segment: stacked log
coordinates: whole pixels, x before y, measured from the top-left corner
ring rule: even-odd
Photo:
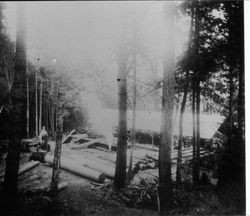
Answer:
[[[105,179],[105,175],[102,172],[85,167],[80,164],[77,161],[64,157],[65,156],[61,157],[61,161],[60,168],[65,170],[67,171],[91,180],[101,183],[103,183]],[[45,162],[51,165],[53,165],[53,156],[47,154],[44,159]]]
[[[19,168],[18,175],[21,175],[30,170],[39,165],[39,162],[37,161],[29,161],[31,162],[26,163]],[[0,173],[0,178],[2,178],[6,175],[3,173],[1,175]]]

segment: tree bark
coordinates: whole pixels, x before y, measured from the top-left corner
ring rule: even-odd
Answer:
[[[200,82],[201,81],[197,80],[197,89],[196,93],[198,94],[196,94],[197,100],[196,108],[196,112],[197,118],[196,116],[197,125],[196,123],[197,127],[197,135],[196,133],[197,137],[197,141],[196,141],[197,146],[196,161],[196,169],[197,181],[199,182],[200,165]]]
[[[127,80],[126,65],[126,61],[125,57],[122,53],[119,60],[118,88],[118,95],[119,99],[118,104],[118,110],[119,114],[118,115],[119,119],[118,126],[119,124],[118,132],[117,153],[116,164],[114,180],[114,188],[118,190],[125,187],[126,185],[126,174],[127,142]]]
[[[27,110],[26,117],[27,119],[26,118],[27,123],[26,127],[27,133],[27,138],[29,138],[30,134],[29,135],[30,130],[29,126],[30,116],[29,97],[29,77],[27,73],[26,76],[26,92],[27,90],[26,94],[27,92],[26,98],[27,96],[27,103],[26,107],[27,105]]]
[[[200,80],[199,75],[200,77],[199,65],[200,64],[196,63],[194,72],[193,85],[193,101],[192,105],[193,119],[193,183],[198,183],[199,179],[199,161],[200,155],[199,157],[200,146],[199,148],[200,142],[200,121],[199,117],[200,103],[200,91],[199,84]],[[199,0],[196,2],[194,2],[195,6],[194,7],[194,22],[195,27],[194,36],[194,49],[195,59],[199,54],[199,35],[200,31],[199,8]],[[195,117],[194,115],[196,115],[196,119]]]
[[[129,162],[128,177],[128,181],[130,182],[132,178],[133,159],[133,151],[135,143],[135,130],[136,112],[136,79],[136,53],[135,51],[133,58],[134,56],[134,65],[133,82],[133,105],[132,122],[132,134],[131,141],[130,158]],[[135,30],[136,32],[136,29]]]
[[[233,53],[232,46],[232,14],[231,3],[230,1],[226,3],[226,4],[228,12],[228,20],[229,28],[228,47],[228,51],[229,49],[228,57],[229,75],[229,113],[228,115],[229,119],[229,123],[230,130],[232,133],[233,128],[233,120],[234,122],[233,113],[233,97],[234,91],[233,78],[233,74],[232,55],[232,51]],[[228,138],[230,143],[232,138],[232,134],[231,132],[229,136]]]
[[[244,143],[245,141],[245,88],[244,83],[245,79],[244,70],[244,2],[242,1],[243,2],[239,2],[240,17],[242,26],[239,27],[242,29],[240,37],[240,47],[241,47],[239,63],[239,85],[238,104],[238,126],[240,133],[241,139],[241,143]]]
[[[16,47],[15,70],[15,75],[13,87],[10,93],[10,101],[12,98],[12,106],[9,115],[10,132],[9,137],[8,155],[7,155],[5,172],[4,187],[4,193],[6,198],[7,204],[11,204],[13,199],[15,199],[18,191],[18,175],[20,155],[20,144],[22,138],[26,137],[26,96],[25,92],[26,74],[26,50],[25,41],[26,37],[25,30],[25,21],[24,17],[25,13],[25,8],[23,3],[19,3],[17,9],[18,13],[17,18],[18,18]]]
[[[37,89],[38,91],[37,86],[37,81],[38,83],[37,76],[37,71],[35,71],[35,122],[36,132],[36,136],[38,136],[38,100]]]
[[[196,96],[195,85],[193,81],[192,86],[193,90],[192,91],[192,117],[193,133],[193,140],[192,138],[193,146],[193,162],[192,166],[193,170],[193,183],[197,182],[196,165],[196,157],[197,159],[196,155],[197,151],[195,150],[197,149],[196,146],[196,116],[195,111],[196,99],[195,94]]]
[[[169,29],[166,39],[168,41],[168,45],[166,49],[166,55],[164,59],[163,66],[164,73],[163,76],[163,87],[162,110],[162,120],[160,141],[159,154],[159,192],[160,210],[160,214],[165,215],[171,210],[172,206],[172,201],[173,197],[172,190],[171,162],[171,150],[172,146],[173,126],[174,102],[174,79],[175,61],[173,29],[174,29],[174,20],[173,3],[169,2],[166,6],[166,12],[167,18],[166,23]]]
[[[184,87],[184,91],[183,100],[181,106],[180,112],[179,127],[179,135],[178,150],[177,165],[176,176],[176,180],[177,184],[180,184],[181,182],[181,176],[180,169],[182,162],[182,155],[183,137],[183,115],[185,111],[186,102],[187,98],[188,90],[189,83],[187,82],[186,82]],[[186,73],[186,78],[188,81],[189,74],[188,70]]]
[[[52,191],[53,195],[56,195],[58,191],[59,178],[60,170],[61,150],[62,146],[62,141],[63,123],[63,109],[60,104],[60,95],[59,90],[58,88],[57,105],[57,115],[56,140],[56,144],[54,153],[53,168],[52,176],[51,189],[51,193]]]
[[[39,104],[40,102],[39,111],[39,133],[41,132],[42,128],[42,113],[43,115],[42,105],[43,97],[42,99],[43,95],[43,82],[42,75],[40,75],[40,97]]]

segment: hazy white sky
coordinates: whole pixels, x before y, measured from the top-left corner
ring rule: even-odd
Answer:
[[[48,62],[55,58],[63,65],[73,70],[81,70],[82,62],[86,59],[90,59],[95,60],[101,68],[106,68],[110,74],[116,73],[111,71],[115,62],[117,48],[121,42],[122,38],[132,38],[134,27],[134,12],[136,15],[136,24],[137,40],[144,46],[147,53],[152,58],[158,58],[162,56],[167,45],[166,36],[168,29],[165,23],[166,16],[162,16],[165,2],[130,2],[104,2],[100,1],[96,2],[80,2],[76,1],[68,2],[62,2],[25,2],[26,10],[27,36],[27,46],[28,58],[33,60],[39,57],[42,62]],[[16,2],[7,2],[7,8],[5,11],[8,30],[12,39],[15,40],[16,22]],[[176,28],[176,45],[177,53],[181,53],[187,38],[188,24],[185,20]]]

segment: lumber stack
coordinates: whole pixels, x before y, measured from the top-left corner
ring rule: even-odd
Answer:
[[[101,172],[87,167],[85,167],[80,163],[74,160],[62,156],[61,159],[61,161],[60,168],[65,170],[67,171],[91,180],[101,183],[103,183],[105,179],[105,175]],[[44,159],[45,162],[51,165],[53,165],[53,156],[47,154]]]

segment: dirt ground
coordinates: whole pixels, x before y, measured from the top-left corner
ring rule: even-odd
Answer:
[[[119,201],[115,198],[110,200],[110,196],[106,196],[99,187],[100,185],[78,176],[64,171],[62,169],[60,176],[60,182],[68,182],[68,186],[59,192],[57,198],[51,198],[44,190],[49,187],[52,173],[52,169],[46,165],[41,164],[30,171],[19,177],[19,184],[20,196],[15,208],[7,209],[5,213],[0,215],[31,216],[78,216],[91,215],[95,216],[124,215],[157,215],[157,212],[150,210],[144,210],[128,208],[123,202]],[[106,185],[110,183],[106,181]]]
[[[40,163],[37,167],[19,176],[19,188],[20,194],[17,200],[17,203],[13,203],[5,212],[1,211],[1,215],[12,216],[80,216],[88,215],[99,216],[114,216],[118,215],[125,216],[151,216],[158,215],[157,211],[149,208],[149,206],[141,206],[137,208],[133,208],[126,206],[125,202],[120,199],[120,194],[112,191],[112,180],[107,179],[104,184],[98,184],[81,177],[62,170],[60,174],[60,182],[67,182],[68,186],[59,192],[57,196],[53,197],[45,191],[50,185],[52,173],[52,168],[44,164]],[[234,206],[224,206],[220,201],[212,185],[202,187],[196,190],[191,189],[185,186],[178,188],[174,188],[174,208],[170,215],[239,215]],[[78,157],[85,157],[103,161],[109,166],[114,168],[115,164],[115,152],[111,152],[99,149],[84,149],[84,150],[72,152]],[[139,171],[135,176],[132,182],[134,185],[139,184],[140,180],[144,178],[153,178],[158,175],[158,169],[148,169],[143,171]],[[157,152],[149,151],[142,149],[135,148],[135,163],[139,161],[143,157],[150,152],[151,156],[157,158]],[[30,153],[24,153],[21,158],[21,164],[28,162]],[[3,170],[4,163],[1,163],[0,171]],[[64,154],[71,154],[65,151]],[[70,148],[65,146],[65,150]]]

